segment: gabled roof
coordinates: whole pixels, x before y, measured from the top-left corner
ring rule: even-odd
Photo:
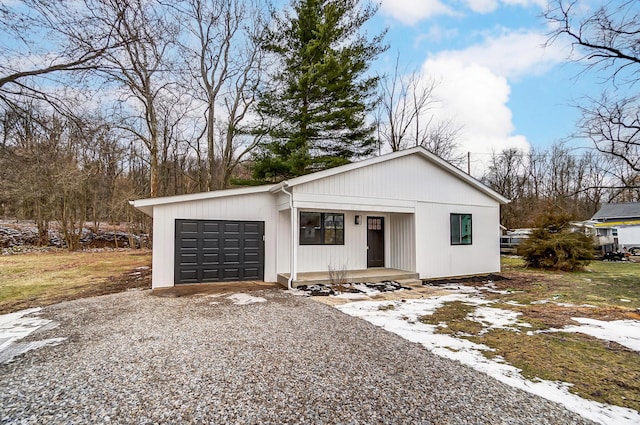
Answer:
[[[628,203],[615,203],[603,204],[600,209],[592,218],[592,220],[604,221],[605,220],[625,219],[632,218],[640,218],[640,202],[632,202]]]
[[[153,206],[160,205],[199,200],[241,195],[265,192],[269,192],[271,188],[275,186],[274,184],[270,185],[265,185],[241,188],[212,191],[181,195],[168,196],[164,197],[148,198],[139,200],[129,201],[131,205],[146,214],[152,216]]]
[[[175,196],[152,198],[130,201],[131,205],[148,215],[152,216],[153,206],[182,202],[225,197],[264,192],[277,192],[284,187],[291,187],[380,163],[411,155],[418,155],[438,167],[448,172],[459,179],[469,184],[481,192],[500,203],[505,204],[511,202],[509,200],[482,183],[446,161],[431,153],[422,147],[416,147],[409,149],[395,152],[344,165],[294,178],[276,184],[234,189],[222,190]]]
[[[441,158],[431,153],[424,147],[419,146],[410,149],[399,151],[336,167],[284,181],[274,186],[271,190],[273,192],[280,190],[281,187],[291,187],[336,175],[342,173],[407,156],[412,155],[418,155],[435,165],[441,168],[502,204],[506,204],[511,201],[504,197],[487,186]]]

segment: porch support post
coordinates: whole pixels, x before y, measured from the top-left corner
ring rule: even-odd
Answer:
[[[286,190],[287,182],[283,181],[280,190],[288,196],[289,200],[291,231],[291,236],[290,240],[291,244],[290,249],[290,275],[287,286],[289,290],[293,289],[293,283],[296,278],[297,280],[297,249],[299,236],[297,231],[298,225],[298,210],[294,207],[293,192],[293,187],[290,192]]]
[[[292,227],[291,231],[292,236],[291,241],[292,241],[291,250],[292,255],[291,258],[291,272],[292,282],[296,280],[297,276],[298,266],[297,267],[298,252],[299,232],[297,231],[298,227],[298,208],[292,206],[291,211],[291,219]]]

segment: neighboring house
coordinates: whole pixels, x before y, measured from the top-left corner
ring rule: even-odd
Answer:
[[[500,271],[499,240],[499,206],[509,201],[475,179],[420,146],[407,150],[393,153],[287,180],[278,184],[132,201],[132,205],[153,218],[153,288],[166,287],[184,283],[254,280],[278,281],[295,285],[299,274],[306,272],[327,272],[329,268],[355,270],[384,267],[413,272],[424,278],[490,273]]]
[[[627,250],[634,254],[640,254],[640,202],[634,202],[630,203],[619,203],[603,204],[599,211],[591,218],[596,229],[598,237],[611,241],[612,246],[616,249]]]

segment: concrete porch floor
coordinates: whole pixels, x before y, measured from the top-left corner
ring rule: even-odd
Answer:
[[[375,283],[387,280],[398,281],[410,281],[419,279],[419,274],[414,272],[390,268],[371,268],[359,270],[347,270],[347,281],[356,283],[360,282]],[[301,272],[297,274],[297,279],[293,281],[293,287],[304,285],[318,283],[327,284],[331,282],[328,270],[321,272]],[[286,286],[290,275],[289,273],[278,274],[278,283],[282,285]]]

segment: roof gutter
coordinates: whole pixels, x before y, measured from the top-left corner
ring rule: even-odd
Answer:
[[[286,190],[288,186],[286,181],[281,183],[279,189],[288,196],[289,200],[290,212],[291,234],[290,261],[290,276],[287,283],[287,289],[292,291],[293,287],[293,282],[297,275],[296,270],[297,259],[296,240],[295,241],[296,219],[295,221],[297,215],[294,210],[293,197],[293,193]]]

